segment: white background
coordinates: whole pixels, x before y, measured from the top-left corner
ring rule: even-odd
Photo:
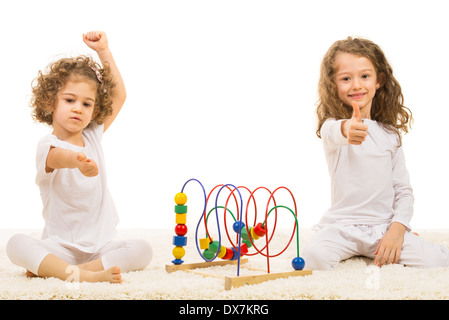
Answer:
[[[406,104],[413,112],[415,120],[411,133],[404,137],[404,146],[416,200],[412,226],[416,228],[448,228],[449,173],[447,152],[448,78],[449,21],[446,1],[277,1],[212,1],[140,1],[136,0],[122,1],[3,1],[0,10],[1,51],[0,56],[1,84],[0,228],[42,228],[40,192],[35,184],[35,150],[38,139],[50,132],[50,127],[32,122],[29,105],[32,79],[52,61],[65,56],[95,53],[82,43],[82,33],[92,30],[104,30],[126,85],[128,98],[120,115],[104,137],[104,148],[108,169],[109,185],[121,218],[120,228],[165,228],[174,226],[173,197],[189,178],[202,180],[207,192],[221,182],[245,186],[251,189],[261,186],[273,189],[279,186],[287,186],[295,194],[301,226],[311,226],[317,222],[329,204],[329,179],[320,140],[315,135],[315,109],[320,62],[327,49],[335,41],[350,36],[362,36],[379,44],[385,52],[402,87]],[[201,207],[195,212],[195,199],[202,199],[200,186],[188,185],[189,223],[196,221]]]

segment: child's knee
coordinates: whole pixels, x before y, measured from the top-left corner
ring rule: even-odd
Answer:
[[[9,259],[15,264],[17,260],[21,253],[27,250],[30,250],[30,246],[28,245],[30,238],[29,240],[30,237],[24,234],[15,234],[9,239],[7,244],[6,247],[6,252]]]
[[[141,270],[145,268],[151,261],[153,256],[153,250],[151,246],[147,241],[141,239],[137,239],[135,240],[131,240],[133,241],[134,251],[134,266],[136,270]]]
[[[324,247],[317,245],[312,246],[307,246],[304,250],[302,257],[305,261],[305,265],[304,269],[313,270],[329,270],[336,266],[340,262],[339,257],[328,250]]]

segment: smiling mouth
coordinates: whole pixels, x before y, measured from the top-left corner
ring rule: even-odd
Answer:
[[[358,100],[356,99],[359,99],[363,98],[366,94],[367,93],[365,93],[357,93],[349,95],[350,98]]]

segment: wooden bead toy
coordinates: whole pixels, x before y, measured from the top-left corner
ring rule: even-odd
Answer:
[[[183,186],[180,192],[174,195],[175,204],[174,209],[176,216],[175,236],[173,236],[173,243],[174,247],[172,253],[175,258],[172,262],[175,266],[166,266],[167,272],[204,268],[211,266],[237,265],[237,277],[225,277],[225,286],[227,290],[234,286],[239,286],[284,277],[310,275],[312,270],[303,270],[305,266],[304,258],[299,257],[299,226],[297,216],[296,202],[291,191],[284,187],[276,188],[272,193],[268,188],[260,187],[253,191],[243,186],[237,187],[231,184],[218,185],[207,195],[204,187],[198,179],[189,179]],[[195,240],[198,252],[206,262],[200,263],[193,263],[177,266],[185,261],[181,259],[186,253],[188,227],[186,226],[187,216],[187,196],[184,192],[184,187],[191,181],[197,181],[202,189],[204,196],[204,208],[195,230]],[[290,239],[285,247],[277,253],[269,252],[269,244],[272,240],[275,231],[278,213],[279,208],[287,209],[293,216],[295,223]],[[294,270],[270,275],[270,258],[283,253],[289,246],[294,236],[296,231],[297,254],[291,263]],[[239,273],[240,265],[248,261],[247,257],[258,254],[267,258],[267,274],[246,276],[240,277]],[[265,216],[262,222],[257,223],[257,200],[253,195],[259,189],[268,191],[270,195],[266,208]],[[293,199],[294,210],[284,205],[277,204],[273,194],[282,189],[288,191]],[[212,217],[216,219],[219,241],[214,241],[210,235],[218,236],[212,228],[208,228],[209,216],[214,210]],[[215,207],[208,211],[207,207],[210,195],[219,186],[215,200]],[[219,195],[222,190],[229,194],[225,206],[218,205]],[[241,192],[241,187],[251,193],[246,203],[255,209],[243,207],[245,202]],[[234,221],[231,227],[237,235],[230,235],[226,218],[229,213]],[[224,224],[226,235],[220,228],[219,209],[224,209]],[[207,235],[202,239],[197,236],[203,219]],[[275,213],[274,223],[269,223],[271,229],[267,231],[268,218],[273,209]],[[258,247],[255,241],[262,237],[266,237],[262,247]],[[248,225],[248,214],[254,215],[254,225]],[[231,207],[228,207],[228,202],[233,196],[236,206],[231,199]],[[225,236],[230,243],[231,247],[226,247]],[[211,261],[218,257],[227,261]],[[236,215],[230,211],[236,209]],[[256,252],[249,253],[250,248]]]
[[[182,213],[177,213],[176,216],[176,223],[179,224],[186,224],[186,218],[187,214],[186,213],[180,214]]]
[[[175,203],[178,205],[185,205],[185,204],[187,201],[187,195],[185,193],[181,193],[181,192],[176,194],[174,200],[175,198]]]
[[[186,235],[188,230],[186,225],[184,224],[177,224],[175,228],[175,231],[176,235],[181,236],[182,236]]]

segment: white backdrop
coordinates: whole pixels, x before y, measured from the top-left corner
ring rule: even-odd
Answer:
[[[221,183],[244,185],[250,188],[287,186],[296,196],[301,226],[313,226],[329,204],[329,179],[320,140],[315,135],[315,108],[320,61],[333,41],[352,35],[371,39],[383,48],[403,89],[406,104],[413,112],[415,120],[411,133],[404,137],[404,146],[416,199],[412,225],[416,228],[448,228],[449,169],[446,149],[448,134],[444,123],[449,111],[447,96],[449,67],[447,1],[375,1],[265,1],[261,0],[197,1],[58,1],[18,1],[2,2],[0,10],[1,49],[0,54],[2,123],[0,127],[2,150],[0,161],[0,228],[42,228],[40,192],[35,184],[35,150],[38,139],[51,131],[49,127],[32,122],[28,105],[32,81],[47,64],[60,57],[94,53],[82,43],[82,33],[92,30],[104,30],[127,87],[128,98],[120,115],[104,137],[109,182],[121,219],[120,227],[164,228],[174,226],[173,197],[190,177],[200,179],[208,190]],[[194,199],[201,199],[200,187],[188,186],[189,204],[195,207]],[[199,214],[192,211],[188,224],[193,225]]]

